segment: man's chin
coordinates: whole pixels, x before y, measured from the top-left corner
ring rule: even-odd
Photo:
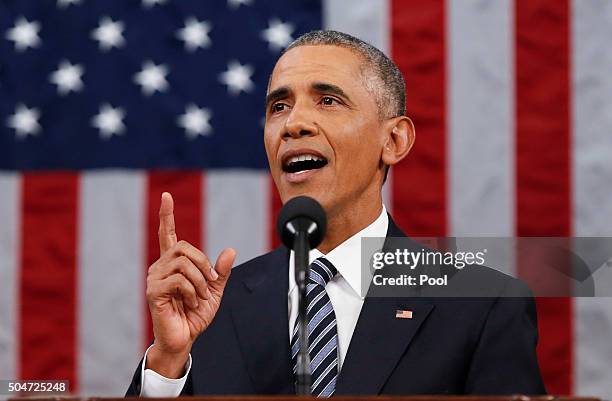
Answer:
[[[314,199],[323,205],[325,201],[324,190],[318,186],[312,185],[284,185],[284,188],[280,189],[280,196],[283,204],[289,200],[299,196],[306,196],[310,197]]]
[[[298,196],[308,196],[318,201],[326,211],[330,200],[334,196],[335,181],[332,170],[328,164],[322,168],[310,170],[298,173],[281,172],[276,182],[283,204],[289,200]]]

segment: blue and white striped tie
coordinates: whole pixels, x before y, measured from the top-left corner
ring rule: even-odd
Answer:
[[[325,289],[325,285],[336,275],[337,271],[333,264],[321,256],[310,265],[309,281],[307,285],[307,307],[308,329],[310,364],[312,375],[312,395],[319,397],[329,397],[334,393],[338,374],[337,332],[336,317],[332,305]],[[291,343],[291,348],[294,376],[296,372],[296,365],[299,346],[298,322],[296,321],[293,332]]]

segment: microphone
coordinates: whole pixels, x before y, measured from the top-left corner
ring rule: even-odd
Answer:
[[[306,298],[309,269],[308,257],[309,251],[319,245],[325,236],[327,219],[325,212],[320,204],[312,198],[305,196],[300,196],[291,199],[282,207],[277,220],[277,232],[283,244],[295,252],[295,279],[298,289],[298,315],[297,322],[299,322],[299,350],[297,355],[296,370],[297,385],[296,390],[297,395],[306,396],[311,396],[312,374],[310,367],[310,362],[307,326],[307,302]]]
[[[295,241],[299,232],[304,232],[308,241],[310,249],[312,249],[319,245],[323,239],[326,231],[326,214],[322,207],[317,201],[310,197],[306,196],[300,196],[291,199],[282,207],[277,220],[277,232],[283,244],[289,248],[295,250]]]

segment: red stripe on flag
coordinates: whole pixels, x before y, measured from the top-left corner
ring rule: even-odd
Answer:
[[[201,250],[204,242],[203,233],[203,184],[204,174],[200,171],[159,171],[148,174],[147,191],[147,247],[147,268],[160,257],[158,236],[160,199],[163,192],[168,192],[172,194],[174,201],[174,211],[176,230],[178,240],[184,240]],[[148,346],[153,340],[153,333],[149,310],[146,305],[146,332],[145,345]]]
[[[570,128],[570,21],[568,0],[531,0],[515,2],[516,28],[516,179],[517,197],[516,206],[517,236],[571,236]],[[554,394],[571,394],[573,387],[573,304],[570,298],[540,298],[538,302],[540,340],[538,354],[547,390]],[[520,274],[521,264],[519,259],[518,269]]]
[[[434,0],[425,2],[416,0],[393,0],[392,5],[392,56],[405,77],[407,92],[407,115],[412,118],[416,127],[416,143],[406,159],[393,168],[393,215],[397,223],[405,229],[409,235],[426,236],[445,235],[447,230],[446,125],[446,104],[445,5],[443,0]]]
[[[20,302],[20,340],[19,375],[22,380],[52,379],[69,381],[71,393],[78,390],[77,373],[77,319],[76,315],[77,253],[78,175],[74,173],[24,173],[22,181],[22,208]]]
[[[270,195],[270,215],[271,221],[269,227],[269,239],[270,249],[273,249],[280,245],[280,240],[277,234],[276,225],[276,220],[279,212],[282,207],[282,202],[279,194],[275,184],[271,176],[269,177]]]

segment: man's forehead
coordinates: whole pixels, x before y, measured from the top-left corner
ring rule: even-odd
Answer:
[[[309,76],[314,80],[321,81],[327,81],[331,79],[346,79],[350,80],[359,77],[361,70],[360,71],[361,58],[353,51],[344,47],[329,45],[303,45],[291,49],[284,54],[277,62],[272,73],[270,83],[269,90],[274,89],[273,86],[283,86],[288,85],[287,80],[306,78]]]

